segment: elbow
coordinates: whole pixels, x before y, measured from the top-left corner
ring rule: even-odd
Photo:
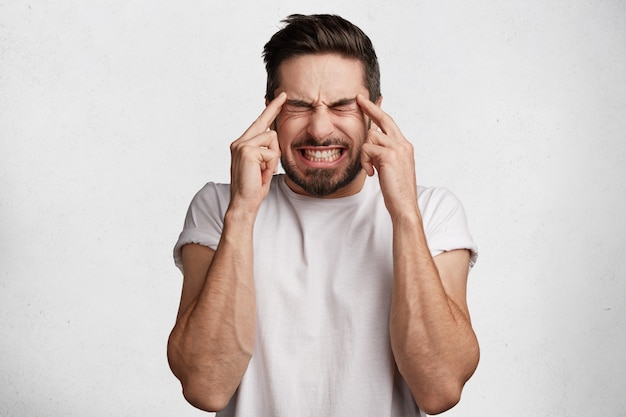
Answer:
[[[415,392],[414,397],[421,411],[429,415],[435,415],[440,414],[451,409],[459,403],[461,399],[463,389],[467,381],[471,376],[475,367],[463,377],[451,377],[433,384],[430,389],[422,390],[419,394]]]
[[[461,389],[457,390],[449,390],[449,392],[441,393],[423,398],[418,402],[420,410],[429,415],[437,415],[449,410],[459,403],[461,396]]]
[[[462,378],[453,377],[436,384],[436,388],[421,392],[419,396],[414,395],[415,400],[419,406],[420,410],[429,415],[437,415],[449,410],[455,406],[460,402],[464,386],[471,376],[476,368],[478,361],[478,355],[476,355],[476,359],[471,368]]]
[[[182,387],[182,393],[186,401],[193,406],[201,410],[209,412],[217,412],[221,411],[227,407],[238,386],[226,383],[218,383],[195,372],[178,372],[176,375],[180,382]]]
[[[458,404],[460,401],[464,384],[456,381],[449,381],[444,383],[438,384],[437,388],[426,391],[422,391],[419,396],[414,394],[414,397],[421,411],[429,415],[437,415],[449,410]]]
[[[430,415],[437,415],[449,410],[455,406],[460,402],[465,383],[469,380],[476,370],[480,359],[480,351],[478,343],[476,342],[473,349],[467,352],[465,367],[464,371],[460,374],[452,374],[438,386],[439,388],[423,393],[418,403],[422,411]]]
[[[218,392],[209,392],[205,390],[199,389],[197,385],[187,383],[183,385],[183,396],[191,405],[201,410],[209,412],[219,412],[226,408],[232,396],[230,393]]]
[[[184,360],[185,356],[177,349],[171,338],[168,347],[168,360],[170,365],[170,369],[180,382],[182,387],[182,393],[187,402],[198,409],[209,412],[217,412],[226,408],[237,386],[232,390],[217,388],[231,385],[227,384],[218,384],[209,378],[203,377],[203,375],[211,374],[211,372],[198,372],[196,366],[191,366]]]
[[[429,415],[437,415],[449,410],[455,406],[460,402],[464,386],[471,375],[471,372],[468,376],[461,379],[460,380],[455,378],[443,383],[436,389],[430,390],[427,392],[422,392],[420,397],[414,396],[419,406],[420,410]]]

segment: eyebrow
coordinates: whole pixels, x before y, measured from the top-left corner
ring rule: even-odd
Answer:
[[[299,99],[287,99],[286,104],[298,107],[314,107],[314,103]],[[339,107],[353,104],[356,102],[356,98],[344,98],[336,101],[327,105],[331,108],[335,107]]]
[[[298,99],[287,99],[285,103],[289,105],[295,106],[298,107],[313,107],[313,103]]]
[[[330,103],[328,107],[338,107],[350,105],[355,103],[356,102],[356,98],[350,98],[352,99],[346,98],[335,101],[336,102]]]

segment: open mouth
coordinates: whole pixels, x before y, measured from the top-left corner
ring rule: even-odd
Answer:
[[[323,150],[311,148],[300,149],[300,152],[303,158],[311,162],[324,163],[331,163],[336,161],[340,159],[343,153],[343,148],[332,148]]]

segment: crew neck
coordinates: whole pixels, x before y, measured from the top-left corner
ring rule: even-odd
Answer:
[[[286,183],[286,174],[279,174],[275,176],[275,180],[283,194],[291,200],[305,202],[310,204],[327,206],[338,205],[343,205],[353,203],[361,203],[366,197],[366,193],[364,191],[366,187],[370,187],[372,182],[372,178],[368,177],[365,180],[362,188],[356,193],[345,197],[327,198],[323,198],[304,195],[294,192]]]

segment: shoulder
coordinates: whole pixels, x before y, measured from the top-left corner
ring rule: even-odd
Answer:
[[[202,187],[195,195],[193,199],[193,203],[199,204],[214,201],[230,201],[230,184],[217,183],[213,182],[209,182]]]
[[[462,204],[455,194],[448,189],[443,187],[432,187],[418,186],[418,202],[423,215],[430,214],[434,214],[438,212],[462,209]]]
[[[446,188],[438,187],[419,187],[418,201],[425,231],[428,235],[456,233],[464,232],[468,229],[465,211],[461,202],[456,195]]]
[[[221,229],[224,215],[230,201],[230,185],[210,182],[202,187],[193,197],[188,209],[185,221],[185,229],[196,228],[217,227]]]
[[[433,255],[456,249],[469,249],[471,256],[471,266],[476,262],[477,254],[477,248],[470,233],[464,208],[458,197],[452,192],[446,188],[438,187],[419,187],[418,201],[423,220],[424,229]]]

